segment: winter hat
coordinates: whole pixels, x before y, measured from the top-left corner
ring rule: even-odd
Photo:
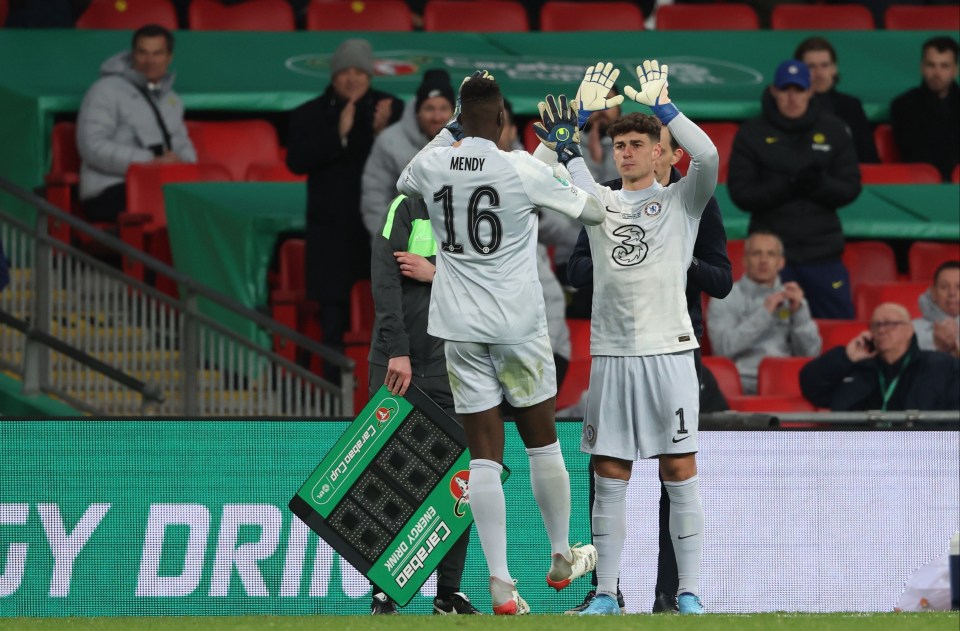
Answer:
[[[372,76],[374,73],[372,48],[369,42],[363,39],[348,39],[340,44],[331,58],[330,65],[331,76],[335,76],[340,72],[349,68],[357,68]]]
[[[418,112],[423,102],[434,97],[444,97],[449,101],[452,108],[455,104],[455,96],[451,84],[449,75],[446,70],[440,69],[430,69],[425,72],[421,83],[416,92],[415,109]]]

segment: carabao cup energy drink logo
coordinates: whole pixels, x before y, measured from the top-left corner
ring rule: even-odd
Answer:
[[[397,413],[398,409],[396,401],[389,399],[383,401],[379,407],[374,412],[374,416],[377,422],[378,426],[382,428]]]
[[[466,513],[466,507],[469,503],[469,471],[465,470],[461,470],[453,475],[450,482],[450,492],[455,499],[454,512],[457,517],[464,517]]]
[[[425,68],[444,67],[453,77],[466,76],[479,68],[487,69],[499,79],[507,79],[528,85],[543,81],[544,86],[530,88],[536,90],[551,89],[558,83],[575,83],[582,79],[584,68],[596,61],[592,58],[569,58],[495,54],[480,56],[463,55],[458,51],[430,51],[407,49],[403,50],[377,50],[374,65],[375,76],[387,78],[392,77],[414,80]],[[660,63],[670,65],[670,84],[704,87],[717,86],[750,86],[764,84],[764,75],[758,68],[725,59],[699,56],[669,56],[659,58]],[[293,72],[314,77],[329,78],[330,53],[310,53],[290,57],[285,62],[285,67]],[[635,58],[610,60],[632,77]]]

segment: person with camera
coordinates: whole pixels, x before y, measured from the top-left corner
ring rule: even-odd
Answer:
[[[711,301],[707,310],[707,325],[714,354],[728,357],[736,363],[745,394],[756,394],[758,366],[764,357],[814,356],[820,353],[822,342],[802,289],[795,281],[781,282],[779,275],[785,264],[783,244],[777,235],[768,231],[757,231],[749,236],[744,247],[744,276],[736,282],[727,298]]]
[[[77,146],[81,159],[79,191],[86,218],[92,221],[114,221],[126,207],[126,171],[132,163],[156,163],[196,162],[197,156],[186,129],[182,99],[173,91],[174,74],[168,71],[173,58],[174,38],[171,32],[159,25],[145,25],[133,33],[131,50],[120,52],[106,60],[100,68],[101,76],[88,90],[82,102],[77,118]]]
[[[945,353],[920,350],[909,312],[904,306],[894,303],[883,303],[874,310],[867,330],[860,333],[845,346],[837,346],[805,365],[799,376],[802,394],[814,405],[835,411],[960,410],[960,360]]]

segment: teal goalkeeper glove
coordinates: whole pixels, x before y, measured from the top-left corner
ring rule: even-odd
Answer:
[[[494,80],[494,76],[485,70],[477,70],[471,75],[464,78],[458,91],[454,111],[452,117],[444,126],[453,136],[458,141],[462,139],[463,135],[462,127],[459,120],[461,112],[461,100],[460,91],[465,83],[472,79],[479,78]]]
[[[560,163],[565,165],[574,158],[582,156],[579,140],[579,130],[577,126],[578,113],[576,108],[568,103],[565,95],[559,95],[559,104],[553,95],[547,95],[546,102],[541,102],[537,105],[540,112],[541,121],[534,124],[534,130],[541,142],[547,147],[556,151]]]
[[[583,128],[592,113],[596,111],[606,110],[621,104],[625,98],[621,95],[607,98],[621,72],[614,68],[612,63],[605,63],[601,61],[593,66],[588,67],[575,97],[575,103],[578,108],[578,127]]]
[[[668,64],[659,65],[656,60],[646,60],[636,69],[639,82],[639,91],[628,85],[624,87],[624,94],[629,98],[639,103],[647,105],[664,125],[668,123],[680,112],[671,102],[668,95]]]

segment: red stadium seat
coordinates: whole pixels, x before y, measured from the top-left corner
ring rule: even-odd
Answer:
[[[355,344],[346,346],[344,354],[355,361],[355,366],[354,375],[355,379],[354,402],[354,413],[358,414],[363,408],[369,400],[368,392],[369,384],[369,361],[370,345],[369,342],[365,344]],[[319,362],[319,358],[315,358],[312,367],[315,372],[320,372],[319,368],[322,362]]]
[[[952,183],[960,183],[960,163],[954,167],[954,168],[951,174],[951,179],[950,177]]]
[[[305,239],[291,238],[281,244],[278,255],[278,269],[276,286],[271,290],[271,312],[274,319],[279,322],[315,341],[323,341],[318,319],[319,307],[317,303],[306,298],[305,263]],[[281,340],[278,335],[274,342],[274,351],[292,361],[296,359],[297,348],[286,340]]]
[[[741,395],[743,396],[726,397],[731,410],[742,412],[816,412],[817,408],[801,396],[763,395]],[[800,425],[791,423],[791,427]]]
[[[739,123],[733,122],[704,122],[699,125],[711,139],[717,148],[720,160],[718,175],[718,183],[725,183],[727,178],[729,161],[732,150],[733,141],[739,128]],[[685,151],[683,156],[676,166],[682,174],[686,174],[689,164],[689,157]],[[688,5],[699,7],[712,5]],[[675,6],[689,6],[687,5],[671,5]]]
[[[854,303],[857,320],[869,321],[875,308],[882,303],[890,302],[899,304],[908,309],[913,319],[921,316],[918,304],[918,299],[930,286],[930,280],[923,282],[903,282],[879,284],[861,284],[854,293]]]
[[[758,367],[757,394],[762,395],[768,395],[794,397],[802,397],[799,384],[798,376],[801,369],[811,359],[808,357],[765,357],[760,363]]]
[[[173,263],[166,228],[166,219],[162,187],[166,184],[184,182],[211,181],[230,181],[230,175],[224,167],[216,164],[189,164],[185,163],[169,164],[142,163],[130,165],[126,177],[126,188],[127,210],[119,216],[122,222],[126,216],[143,217],[143,224],[137,241],[130,244],[167,263]],[[125,266],[125,271],[136,278],[143,279],[143,266],[137,262]]]
[[[614,1],[610,2],[584,2],[549,0],[542,5],[540,13],[540,30],[546,32],[595,31],[644,31],[644,17],[637,5],[627,2]]]
[[[6,25],[5,24],[8,13],[8,0],[0,0],[0,28]]]
[[[777,4],[771,12],[771,29],[776,30],[875,30],[875,23],[873,17],[869,10],[862,5],[850,4],[829,5],[825,4],[808,5],[804,4]]]
[[[283,182],[306,182],[307,176],[293,173],[282,160],[272,162],[261,162],[251,163],[248,167],[244,179],[248,181]]]
[[[350,294],[350,329],[344,333],[344,341],[346,345],[362,343],[370,344],[375,316],[375,311],[370,280],[359,280],[352,286]]]
[[[524,6],[511,0],[430,0],[426,5],[424,11],[424,30],[430,32],[527,32],[529,28],[528,18]]]
[[[522,140],[524,147],[529,153],[533,153],[536,148],[540,143],[540,142],[534,130],[534,125],[537,120],[531,119],[523,128]]]
[[[901,163],[901,157],[899,149],[894,136],[891,124],[882,123],[877,125],[874,130],[874,139],[878,152],[881,163]]]
[[[76,22],[76,27],[80,29],[117,29],[134,30],[148,24],[156,24],[173,31],[178,28],[176,14],[173,4],[168,0],[92,0],[88,7]]]
[[[960,28],[960,4],[937,6],[897,5],[888,6],[884,14],[884,22],[886,30],[943,30],[957,32]]]
[[[312,31],[413,31],[412,14],[407,4],[402,0],[312,0],[307,8],[306,29]]]
[[[702,359],[703,366],[709,370],[716,380],[719,387],[724,396],[729,401],[730,397],[743,396],[743,391],[739,373],[733,361],[727,357],[717,356],[703,356]]]
[[[845,346],[855,337],[863,331],[868,329],[868,322],[855,320],[815,319],[822,341],[822,351],[825,352],[837,346]]]
[[[941,264],[948,261],[960,261],[960,245],[956,242],[939,242],[917,241],[911,244],[908,253],[909,277],[912,282],[932,283],[934,274]]]
[[[931,164],[921,163],[883,163],[879,164],[861,164],[860,167],[862,184],[866,185],[875,184],[938,184],[942,182],[942,178],[938,169]]]
[[[860,241],[846,243],[842,257],[842,262],[850,274],[851,293],[862,283],[884,283],[895,282],[899,280],[895,256],[891,247],[882,241]]]
[[[293,31],[295,27],[293,11],[287,0],[247,0],[238,4],[225,5],[220,0],[191,0],[188,11],[188,17],[191,30],[202,31]]]
[[[78,194],[80,160],[76,140],[76,124],[72,122],[61,122],[54,125],[51,136],[51,167],[45,178],[45,196],[47,201],[68,213],[75,214],[79,213]],[[48,229],[51,235],[65,242],[71,242],[71,233],[69,226],[52,220]]]
[[[675,4],[660,6],[655,13],[657,30],[723,30],[727,31],[744,30],[759,30],[759,21],[756,11],[749,4],[735,3],[716,3],[691,5]]]
[[[743,276],[744,272],[745,240],[727,240],[727,253],[732,265],[732,277],[735,282]]]
[[[247,120],[223,122],[187,121],[188,132],[196,150],[199,162],[220,164],[225,167],[234,181],[243,181],[249,167],[253,163],[280,161],[280,144],[275,128],[264,120],[253,119]]]
[[[588,387],[591,363],[590,344],[590,321],[582,319],[568,319],[567,324],[570,336],[571,346],[571,356],[567,372],[557,394],[556,405],[557,411],[577,404]]]

